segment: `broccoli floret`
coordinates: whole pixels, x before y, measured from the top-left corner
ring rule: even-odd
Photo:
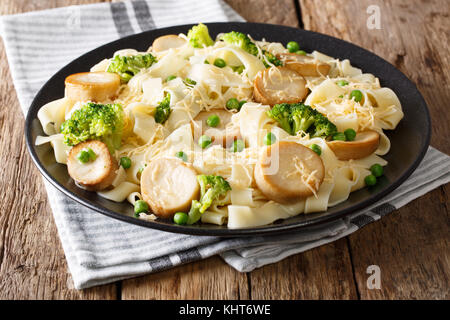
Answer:
[[[143,54],[131,56],[126,56],[116,55],[111,61],[108,67],[107,71],[113,73],[117,73],[120,77],[122,82],[126,83],[135,75],[142,69],[149,68],[153,63],[157,62],[156,58],[152,54],[148,53],[149,54]]]
[[[298,133],[296,132],[302,131],[306,133],[316,121],[318,112],[309,106],[302,104],[293,104],[291,107],[291,117],[293,125],[293,133]]]
[[[283,103],[274,105],[272,109],[267,112],[267,115],[278,122],[281,127],[290,134],[294,135],[301,131],[305,133],[309,133],[311,137],[327,137],[337,133],[337,127],[322,114],[309,106],[300,103],[292,104]]]
[[[291,108],[291,115],[293,123],[293,132],[296,133],[302,131],[310,134],[310,137],[327,137],[332,135],[336,133],[337,129],[335,125],[325,116],[316,110],[307,105],[301,104],[293,104]]]
[[[267,115],[271,118],[277,121],[282,128],[287,132],[292,135],[294,134],[292,127],[291,112],[291,105],[286,103],[282,103],[284,104],[277,104],[273,106],[273,108],[267,111]]]
[[[195,48],[202,48],[205,46],[210,46],[214,45],[214,40],[210,37],[209,32],[207,26],[201,23],[197,25],[192,27],[188,32],[187,36],[189,40],[190,45]]]
[[[328,118],[324,116],[320,113],[318,113],[316,120],[314,124],[314,131],[310,132],[312,138],[313,137],[324,137],[332,136],[338,132],[336,127]]]
[[[164,124],[167,120],[169,117],[171,112],[170,103],[170,95],[171,94],[167,93],[163,100],[160,102],[156,109],[155,115],[154,117],[156,122],[159,123]]]
[[[237,46],[249,53],[255,56],[259,55],[257,47],[253,41],[245,34],[240,32],[232,31],[221,36],[220,39],[229,44]],[[264,49],[262,52],[269,62],[276,66],[282,66],[282,61],[277,58],[269,52]],[[263,62],[266,68],[271,67],[263,58]]]
[[[200,200],[192,200],[191,208],[188,214],[188,220],[187,224],[192,224],[196,222],[200,219],[202,214],[210,207],[213,201],[218,199],[226,194],[231,188],[228,182],[224,178],[220,176],[210,175],[198,175],[197,179],[200,185],[201,193]]]
[[[251,40],[248,36],[243,33],[234,31],[227,33],[221,35],[220,39],[229,44],[237,46],[249,53],[255,56],[257,56],[258,52],[258,50],[256,46]]]
[[[70,118],[61,125],[61,132],[64,136],[64,143],[70,146],[73,146],[87,140],[94,139],[103,141],[108,147],[111,153],[120,147],[123,128],[123,110],[120,104],[107,104],[87,103],[72,114]]]

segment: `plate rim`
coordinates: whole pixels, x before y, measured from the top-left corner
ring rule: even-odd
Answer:
[[[318,32],[269,23],[237,22],[206,22],[205,25],[251,25],[255,27],[262,26],[293,30],[314,34],[351,45],[371,54],[378,59],[396,69],[400,75],[413,85],[420,98],[420,104],[424,107],[427,130],[425,138],[420,148],[420,152],[412,164],[403,173],[398,179],[386,186],[386,188],[371,196],[349,207],[332,214],[305,221],[284,225],[272,224],[261,226],[237,229],[221,228],[214,229],[161,223],[140,219],[115,212],[95,203],[80,197],[56,181],[40,161],[34,148],[35,146],[32,140],[31,129],[33,120],[37,119],[38,108],[36,100],[41,94],[49,83],[56,77],[75,62],[83,57],[101,49],[137,36],[148,33],[168,31],[177,28],[183,28],[187,30],[195,24],[185,24],[149,30],[120,38],[99,46],[82,54],[65,65],[50,77],[35,95],[27,112],[24,130],[27,149],[31,156],[33,162],[45,179],[57,189],[68,197],[84,206],[109,217],[132,224],[168,232],[195,235],[226,237],[251,236],[274,234],[291,231],[297,231],[310,226],[315,226],[340,219],[352,213],[370,206],[400,186],[415,170],[423,159],[428,149],[430,143],[432,127],[430,113],[426,102],[415,83],[408,78],[404,73],[383,58],[372,52],[353,43]],[[32,110],[37,108],[34,113],[37,115],[34,118]]]

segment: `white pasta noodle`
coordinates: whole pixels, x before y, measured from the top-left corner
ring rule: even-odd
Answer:
[[[239,188],[234,188],[230,191],[231,197],[231,203],[234,205],[241,205],[250,206],[250,207],[254,205],[253,203],[252,190],[251,188],[247,188],[243,189]]]
[[[334,177],[334,184],[328,200],[328,206],[333,206],[338,204],[346,200],[351,192],[351,188],[355,185],[359,176],[355,174],[353,169],[349,167],[343,167],[336,170]]]
[[[93,72],[103,72],[107,71],[108,67],[110,63],[110,60],[108,59],[104,59],[92,67],[91,67],[90,71]]]
[[[229,180],[230,183],[233,188],[240,188],[242,189],[251,186],[253,178],[253,168],[249,168],[249,167],[242,164],[236,163],[231,165],[231,176]]]
[[[50,135],[58,133],[61,125],[65,120],[65,116],[66,110],[70,110],[74,103],[67,98],[63,98],[48,103],[40,108],[38,112],[37,116],[40,121],[43,128],[45,134]]]
[[[131,192],[127,197],[127,201],[133,205],[133,207],[137,200],[142,200],[142,195],[138,192]]]
[[[285,211],[281,209],[280,204],[270,201],[260,207],[252,208],[248,206],[230,205],[228,207],[228,227],[232,229],[237,228],[251,227],[269,224],[279,219],[285,219],[291,216]]]
[[[56,134],[51,136],[47,137],[38,136],[35,142],[36,145],[39,145],[50,142],[53,148],[56,162],[63,164],[67,164],[67,157],[71,147],[67,146],[64,142],[64,136],[61,134]]]
[[[225,212],[206,211],[203,215],[202,214],[201,220],[203,223],[207,223],[219,225],[223,225],[226,223],[228,214]]]
[[[104,191],[99,191],[98,194],[107,199],[117,202],[121,202],[125,200],[130,194],[134,192],[138,192],[140,189],[139,185],[125,181],[121,183],[116,187],[110,190]]]
[[[188,62],[184,57],[180,55],[174,50],[170,50],[167,54],[156,63],[152,66],[150,68],[148,72],[152,77],[165,79],[169,76],[178,74],[181,70],[187,66]]]
[[[154,117],[138,111],[132,113],[134,113],[134,126],[133,131],[143,142],[147,143],[154,135],[156,124]]]
[[[142,82],[142,86],[143,96],[142,101],[151,105],[155,105],[159,102],[164,98],[164,94],[162,80],[161,78],[148,78]]]
[[[118,164],[121,157],[129,157],[132,165],[126,169],[120,166],[109,189],[97,192],[101,197],[117,202],[128,201],[133,206],[137,200],[142,200],[141,177],[143,169],[156,159],[177,159],[177,152],[183,152],[187,163],[199,174],[220,175],[230,183],[231,191],[215,200],[201,217],[201,222],[218,225],[225,225],[229,228],[244,228],[265,225],[300,214],[326,211],[330,207],[346,201],[352,192],[365,187],[365,177],[371,173],[370,169],[375,163],[384,166],[388,163],[381,157],[390,151],[390,140],[383,130],[394,130],[404,115],[400,101],[393,90],[381,86],[378,77],[353,66],[348,59],[340,60],[317,51],[308,54],[312,61],[329,64],[330,70],[327,75],[305,77],[307,87],[310,91],[304,102],[324,115],[335,124],[339,133],[351,128],[357,132],[373,130],[379,133],[380,140],[376,151],[363,159],[339,160],[325,138],[311,138],[306,132],[292,135],[284,130],[267,114],[271,107],[255,102],[253,95],[255,76],[272,64],[264,55],[264,50],[274,55],[290,52],[280,43],[263,41],[254,41],[258,52],[255,56],[236,46],[217,40],[214,45],[195,49],[187,42],[179,47],[157,52],[150,47],[148,51],[156,57],[157,62],[134,75],[128,83],[121,83],[117,95],[99,103],[120,103],[124,110],[122,145],[113,155]],[[276,137],[276,141],[294,142],[309,148],[314,144],[320,147],[324,170],[324,180],[311,196],[299,199],[289,204],[281,204],[268,199],[258,187],[254,175],[255,166],[265,145],[265,136],[270,132]],[[47,137],[37,136],[36,145],[51,143],[57,162],[65,164],[71,147],[64,144],[64,135],[60,132],[61,124],[89,101],[74,102],[65,97],[45,104],[39,111],[37,116]],[[201,121],[193,121],[201,111],[226,110],[226,104],[230,97],[242,101],[240,111],[232,110],[231,122],[226,125],[226,133],[238,131],[246,147],[240,152],[233,152],[228,148],[216,143],[204,149],[197,143],[202,134]],[[113,58],[118,55],[129,56],[144,54],[133,49],[125,49],[115,52],[113,57],[105,58],[89,69],[93,71],[107,71]],[[155,113],[161,101],[170,94],[170,115],[164,124],[155,122]],[[359,90],[363,96],[359,102],[350,96],[353,90]],[[224,59],[226,66],[220,69],[213,62],[218,58]],[[142,213],[140,219],[155,220],[156,215]],[[186,39],[186,35],[180,34],[181,38]],[[276,68],[270,72],[279,72]]]
[[[116,176],[112,183],[112,186],[115,187],[116,187],[121,184],[121,183],[126,181],[127,176],[125,170],[121,165],[118,170],[116,172]]]
[[[324,182],[323,182],[318,191],[317,196],[311,196],[306,199],[305,206],[305,213],[318,212],[325,211],[328,207],[329,199],[332,191],[334,187],[334,183]]]

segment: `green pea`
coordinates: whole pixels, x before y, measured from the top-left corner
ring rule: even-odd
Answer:
[[[243,100],[239,102],[239,111],[246,102],[247,104],[247,101],[245,100]]]
[[[186,154],[182,151],[180,151],[176,153],[175,156],[179,158],[185,162],[187,162],[188,159]]]
[[[125,169],[127,169],[131,167],[131,159],[128,157],[121,157],[120,160],[120,165]]]
[[[212,127],[216,127],[218,126],[220,122],[220,118],[218,116],[214,114],[214,115],[209,116],[206,122],[208,126]]]
[[[289,51],[289,52],[293,53],[298,51],[299,49],[299,44],[295,41],[291,41],[287,43],[287,46],[286,46]]]
[[[350,128],[344,131],[345,136],[347,141],[353,141],[355,139],[356,135],[356,131]]]
[[[275,135],[273,133],[269,132],[264,138],[264,141],[263,141],[265,145],[271,145],[275,143],[277,139]]]
[[[136,216],[139,216],[140,213],[145,213],[149,211],[149,207],[147,203],[143,200],[139,200],[135,202],[134,207],[134,211]]]
[[[355,90],[351,91],[350,95],[350,99],[354,98],[355,103],[356,102],[360,102],[362,100],[363,96],[362,92],[359,90]]]
[[[340,94],[339,98],[343,98],[345,96],[341,95]]]
[[[314,152],[320,156],[321,154],[321,148],[320,146],[316,144],[312,144],[310,147]]]
[[[226,103],[226,108],[230,110],[234,109],[239,110],[239,101],[235,98],[230,98]]]
[[[199,139],[198,142],[202,149],[204,149],[209,146],[212,142],[211,137],[210,137],[206,135],[202,135]]]
[[[302,55],[305,56],[307,54],[306,51],[302,50],[298,50],[297,52],[296,50],[296,54]]]
[[[224,60],[220,58],[216,58],[214,61],[214,65],[220,68],[222,68],[226,66],[226,64],[225,60]]]
[[[204,64],[210,64],[208,60],[206,60],[205,59]]]
[[[244,150],[245,146],[245,145],[244,141],[238,139],[234,141],[232,146],[231,149],[232,152],[240,152]]]
[[[375,176],[371,174],[371,175],[366,176],[364,180],[366,185],[369,186],[374,186],[376,184],[377,180]]]
[[[370,167],[370,170],[373,176],[377,177],[381,177],[384,173],[383,167],[379,164],[375,164]]]
[[[188,215],[186,213],[182,212],[176,212],[173,219],[176,224],[181,225],[185,225],[187,223],[188,219]]]
[[[337,133],[332,136],[332,140],[337,140],[346,141],[346,137],[344,133],[340,132]]]
[[[85,150],[81,150],[77,155],[76,157],[80,163],[84,164],[85,163],[89,162],[90,158],[89,152]]]
[[[338,83],[337,84],[342,87],[343,86],[345,86],[349,84],[349,82],[345,80],[340,80],[336,82]]]
[[[175,77],[177,76],[171,75],[166,78],[166,82],[168,82],[177,78]]]

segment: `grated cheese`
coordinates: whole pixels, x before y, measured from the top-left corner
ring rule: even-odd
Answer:
[[[299,175],[301,180],[306,187],[311,190],[311,191],[317,199],[317,192],[320,186],[320,182],[316,175],[318,170],[309,171],[306,167],[303,162],[298,156],[294,156],[293,160],[292,160],[295,168],[294,170],[285,174],[284,177],[286,179],[292,176]]]

